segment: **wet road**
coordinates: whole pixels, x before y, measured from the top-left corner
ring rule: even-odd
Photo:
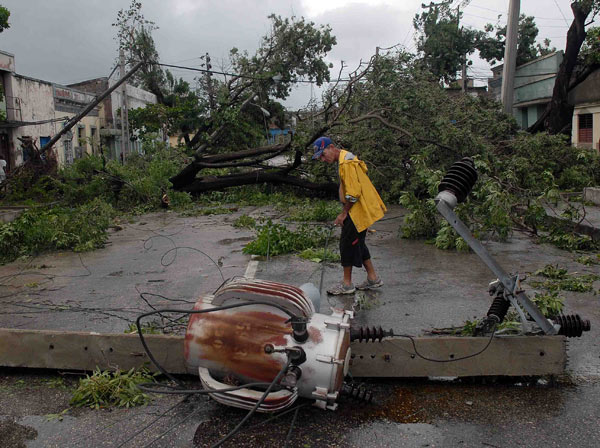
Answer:
[[[582,338],[569,340],[569,375],[555,384],[489,384],[458,382],[412,381],[367,382],[376,393],[376,403],[367,405],[344,400],[337,412],[322,412],[311,407],[299,409],[290,446],[516,447],[596,447],[599,434],[600,404],[599,296],[589,293],[565,293],[567,313],[577,313],[592,321],[592,330]],[[189,308],[190,303],[169,301],[156,295],[141,299],[138,290],[191,302],[198,296],[214,290],[222,282],[219,268],[225,277],[244,274],[249,258],[240,251],[254,233],[233,228],[230,223],[242,213],[271,217],[272,212],[264,208],[241,210],[231,215],[188,217],[165,214],[147,215],[111,234],[111,245],[92,253],[47,255],[26,265],[21,263],[0,267],[1,327],[123,332],[138,314],[149,310],[149,305]],[[66,410],[72,389],[50,386],[53,376],[45,372],[33,374],[4,369],[0,371],[0,446],[97,446],[116,447],[173,406],[178,405],[124,446],[144,446],[182,419],[188,418],[150,446],[209,446],[244,416],[242,411],[226,408],[201,398],[180,404],[181,397],[158,397],[151,406],[126,410],[70,410],[61,421],[46,416]],[[340,299],[321,296],[321,311],[326,313],[330,305],[350,307],[359,301],[362,307],[355,318],[360,325],[377,325],[416,335],[430,328],[456,326],[485,314],[491,302],[486,286],[493,276],[474,254],[441,251],[419,241],[397,239],[398,218],[375,224],[367,239],[375,265],[386,284],[380,291]],[[515,234],[509,243],[486,243],[486,247],[506,270],[530,273],[554,263],[576,272],[600,274],[599,266],[584,266],[574,261],[577,256]],[[334,265],[320,265],[291,256],[259,261],[256,277],[299,285],[309,281],[319,285],[322,274],[324,289],[339,280],[341,269]],[[254,426],[266,418],[259,415],[244,434],[235,438],[229,446],[262,446],[283,445],[293,414],[258,427]],[[401,216],[401,210],[394,208],[388,217]],[[356,272],[355,283],[363,280],[364,272]],[[72,376],[65,377],[68,388],[73,385]]]

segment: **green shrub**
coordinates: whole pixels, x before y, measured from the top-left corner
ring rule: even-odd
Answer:
[[[559,296],[557,292],[549,292],[545,294],[536,294],[532,300],[537,306],[545,317],[550,318],[550,319],[559,315],[563,310],[564,306],[563,299]]]
[[[287,210],[288,214],[287,219],[291,221],[302,221],[300,222],[312,221],[325,222],[334,221],[340,212],[341,208],[338,202],[333,201],[313,200],[306,198],[298,204],[292,206]]]
[[[249,216],[244,214],[236,219],[233,223],[233,226],[237,228],[254,228],[256,225],[256,220],[253,218]]]
[[[536,271],[534,275],[539,275],[550,279],[542,282],[534,281],[531,282],[531,286],[544,288],[552,293],[556,291],[564,290],[578,292],[588,292],[593,291],[593,282],[600,279],[600,276],[592,274],[575,275],[569,274],[567,269],[551,265],[546,265],[543,269]]]
[[[300,251],[310,248],[317,247],[323,245],[327,234],[327,230],[322,228],[302,224],[297,230],[291,230],[282,224],[275,224],[270,219],[265,224],[256,227],[257,235],[256,239],[248,244],[243,250],[243,253],[267,256],[268,255],[272,256]]]
[[[12,222],[0,224],[0,262],[4,263],[14,260],[20,256],[37,254],[53,250],[62,250],[71,249],[78,252],[89,251],[103,246],[107,238],[107,230],[115,214],[114,209],[108,204],[100,199],[96,199],[86,204],[72,209],[62,207],[46,208],[40,207],[27,210]]]
[[[150,402],[150,397],[139,389],[137,385],[143,383],[154,382],[156,374],[152,374],[146,369],[135,370],[133,368],[127,372],[119,371],[112,372],[108,371],[101,371],[98,367],[92,375],[80,380],[77,388],[70,402],[71,405],[78,407],[86,406],[92,408],[98,409],[112,406],[129,408],[135,406],[144,405]]]
[[[540,241],[551,244],[561,249],[571,251],[594,251],[600,249],[600,244],[587,235],[581,235],[563,230],[563,229],[556,227],[551,229],[549,233],[540,237]]]
[[[305,259],[312,261],[316,263],[327,262],[340,262],[340,254],[324,248],[317,249],[309,248],[304,250],[298,254],[299,257]]]

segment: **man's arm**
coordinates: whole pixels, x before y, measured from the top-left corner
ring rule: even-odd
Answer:
[[[334,225],[342,226],[343,222],[347,217],[350,209],[356,203],[357,199],[352,197],[345,197],[344,200],[343,204],[343,208],[341,212],[336,218],[334,222]]]

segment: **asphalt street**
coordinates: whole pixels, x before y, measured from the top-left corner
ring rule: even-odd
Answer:
[[[313,447],[325,446],[488,447],[595,447],[600,436],[600,354],[599,347],[600,312],[598,301],[599,282],[594,282],[594,293],[564,292],[567,311],[591,320],[592,331],[568,341],[568,374],[561,378],[521,379],[510,382],[496,378],[468,381],[450,381],[446,379],[366,381],[377,397],[372,405],[343,400],[337,412],[324,411],[308,406],[264,425],[265,416],[257,416],[228,446],[283,446],[293,420],[290,446]],[[232,223],[239,215],[280,218],[270,207],[245,207],[227,215],[185,216],[165,212],[142,216],[111,231],[110,242],[104,249],[82,254],[66,253],[50,254],[0,267],[0,327],[121,333],[128,329],[136,316],[151,309],[167,306],[190,309],[199,296],[212,292],[227,278],[246,273],[250,259],[241,249],[255,236],[252,230],[233,228]],[[164,447],[210,446],[242,419],[244,413],[198,397],[159,396],[148,406],[126,409],[66,409],[79,376],[71,372],[30,371],[0,368],[0,446],[13,447],[141,446]],[[340,298],[321,295],[320,312],[328,314],[330,307],[358,307],[356,322],[361,325],[377,325],[417,336],[431,329],[463,325],[466,320],[484,316],[491,302],[486,288],[493,275],[475,254],[443,251],[423,242],[399,239],[398,228],[404,211],[393,206],[385,221],[376,224],[366,238],[376,267],[385,284],[380,290]],[[484,242],[487,249],[507,271],[529,275],[549,264],[564,266],[571,272],[600,274],[600,265],[586,266],[575,261],[577,256],[516,233],[506,242]],[[293,284],[312,283],[323,290],[341,278],[341,268],[333,264],[319,264],[290,255],[258,260],[255,277]],[[354,282],[363,281],[365,272],[355,271]],[[140,291],[155,294],[141,298]]]

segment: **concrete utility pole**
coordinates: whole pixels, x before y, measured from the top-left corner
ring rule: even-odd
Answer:
[[[516,65],[518,33],[518,26],[520,11],[520,0],[510,0],[508,15],[507,34],[505,44],[505,49],[502,84],[501,90],[503,109],[506,114],[511,114],[512,110],[514,93],[514,81]]]
[[[129,152],[129,135],[128,112],[128,101],[126,83],[123,83],[121,87],[121,144],[122,160],[124,161]],[[125,75],[125,58],[123,49],[120,49],[119,55],[120,59],[120,78],[122,79]]]
[[[207,87],[207,91],[209,99],[209,105],[211,110],[215,110],[215,102],[212,81],[212,74],[210,71],[212,68],[211,61],[208,51],[206,54],[206,67],[205,80]]]
[[[466,61],[467,55],[465,54],[463,55],[462,72],[462,90],[463,94],[467,94],[467,83],[468,85],[467,78],[467,68]]]

